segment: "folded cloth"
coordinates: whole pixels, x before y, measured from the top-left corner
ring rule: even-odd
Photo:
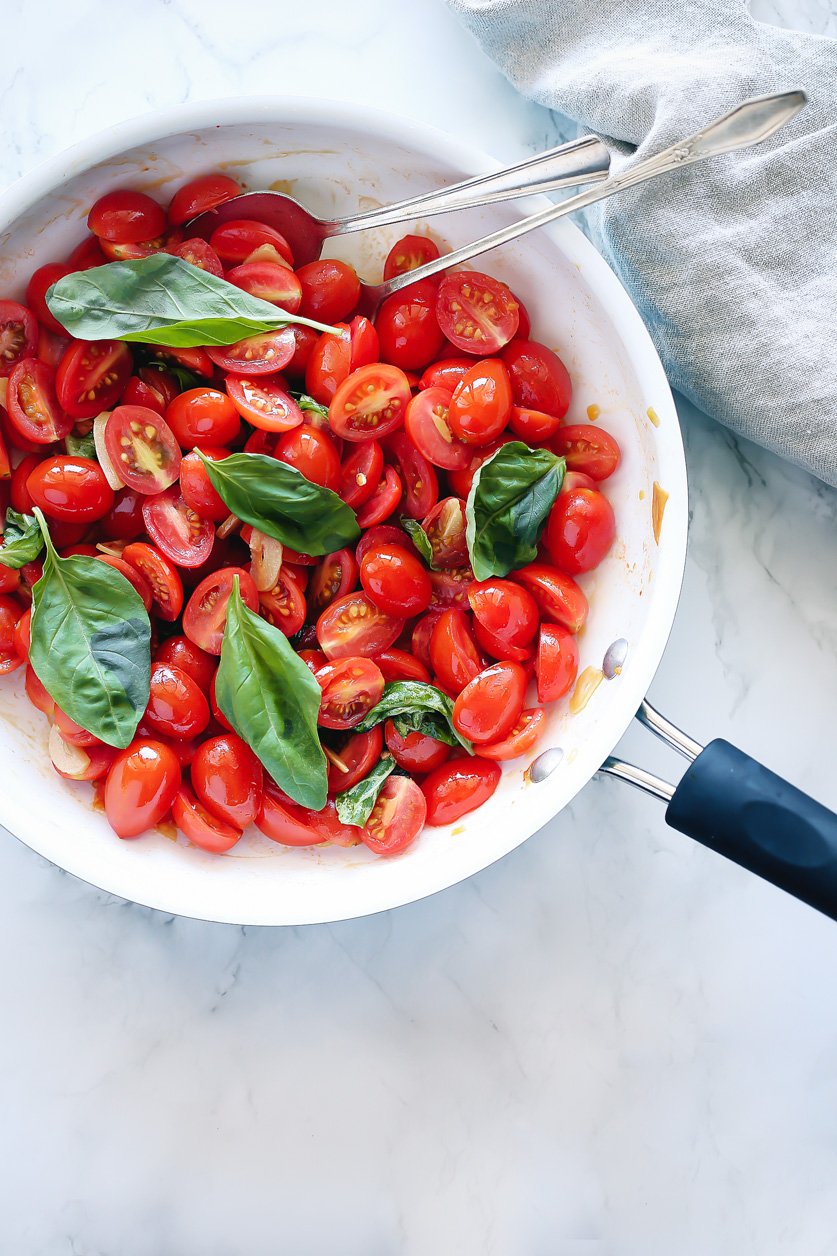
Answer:
[[[447,0],[518,90],[599,134],[615,147],[614,171],[660,151],[751,96],[798,88],[808,92],[809,105],[774,137],[755,148],[688,167],[622,193],[587,211],[586,229],[627,288],[649,328],[673,386],[727,425],[837,485],[837,41],[770,27],[752,19],[743,0]]]

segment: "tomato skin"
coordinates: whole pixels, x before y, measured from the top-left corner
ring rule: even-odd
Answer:
[[[450,421],[451,395],[445,387],[426,388],[412,397],[408,405],[405,418],[405,431],[411,442],[430,463],[449,471],[463,470],[470,464],[473,449],[454,433]]]
[[[386,466],[383,475],[369,498],[357,511],[357,524],[362,529],[369,529],[380,525],[394,513],[402,496],[402,483],[397,471],[391,466]]]
[[[446,337],[461,353],[469,353],[482,357],[495,353],[510,341],[517,331],[519,320],[518,303],[507,287],[492,277],[476,271],[451,271],[444,276],[438,288],[436,311],[439,326]]]
[[[379,702],[384,690],[384,678],[376,664],[367,658],[345,657],[334,662],[330,662],[317,671],[316,678],[322,690],[321,706],[318,716],[318,723],[325,728],[344,730],[352,728],[361,722],[372,708]]]
[[[218,278],[224,278],[223,266],[217,255],[208,243],[200,238],[191,238],[182,241],[172,246],[167,246],[166,251]]]
[[[160,363],[172,363],[179,365],[196,374],[210,378],[214,376],[214,366],[205,349],[200,347],[186,347],[182,348],[160,345],[147,345],[146,349]],[[141,367],[140,376],[150,382],[144,373],[149,368]]]
[[[331,259],[322,259],[302,266],[295,272],[303,290],[299,312],[305,317],[331,324],[346,318],[359,302],[361,291],[360,282],[354,269],[346,263]]]
[[[386,280],[416,269],[439,257],[439,250],[435,242],[427,237],[409,234],[397,241],[387,256],[382,277]]]
[[[606,498],[598,491],[581,488],[558,496],[550,513],[546,536],[547,548],[557,568],[573,576],[591,570],[601,562],[611,547],[615,534],[615,520],[612,508]]]
[[[191,180],[176,191],[168,207],[168,221],[174,225],[180,225],[203,213],[215,208],[241,194],[242,189],[235,180],[224,174],[208,174]]]
[[[181,769],[176,756],[168,746],[150,739],[141,738],[135,740],[114,759],[107,776],[104,793],[105,812],[109,823],[120,838],[136,837],[155,825],[163,818],[170,808],[181,782]]]
[[[544,623],[540,629],[538,650],[535,662],[535,671],[537,678],[538,702],[545,703],[555,701],[569,692],[575,682],[578,670],[579,656],[577,641],[569,629],[558,624]]]
[[[538,742],[546,730],[546,714],[542,708],[531,708],[523,710],[511,731],[505,738],[489,744],[480,744],[480,755],[491,760],[501,762],[517,758],[530,751]]]
[[[561,421],[557,416],[546,414],[540,411],[513,406],[508,425],[515,435],[530,445],[540,444],[549,440],[560,429]]]
[[[346,595],[355,589],[358,577],[358,567],[353,552],[348,549],[342,549],[324,557],[315,570],[307,594],[307,600],[311,613],[318,616],[335,600]]]
[[[224,346],[208,346],[206,352],[211,362],[225,371],[242,376],[272,375],[281,370],[291,361],[295,351],[296,343],[292,328],[286,327],[278,330],[256,333],[230,345]]]
[[[272,590],[258,594],[262,616],[285,635],[290,637],[302,628],[306,614],[306,602],[301,581],[295,572],[285,562],[280,569],[277,583]]]
[[[209,559],[213,549],[215,537],[211,521],[203,519],[184,502],[177,485],[173,485],[162,493],[144,499],[142,509],[145,528],[152,541],[165,556],[180,567],[197,568]]]
[[[486,359],[476,364],[464,377],[457,387],[451,399],[449,409],[449,423],[455,435],[470,445],[483,446],[492,442],[504,429],[512,411],[511,383],[507,369],[499,359]]]
[[[27,358],[36,357],[38,342],[38,325],[34,314],[26,307],[16,302],[4,300],[0,302],[0,379],[10,376],[15,366]]]
[[[259,594],[249,573],[238,567],[227,567],[210,574],[196,587],[187,604],[183,616],[183,633],[198,647],[210,655],[220,656],[225,629],[227,606],[232,592],[235,576],[239,578],[239,590],[242,601],[252,612],[257,612],[259,607]]]
[[[31,703],[40,711],[52,717],[55,709],[55,703],[27,661],[25,676],[25,692]]]
[[[434,629],[442,613],[442,610],[431,610],[417,621],[413,628],[411,635],[410,647],[413,655],[428,672],[428,679],[433,666],[430,653],[430,645]]]
[[[57,519],[75,522],[92,522],[102,518],[113,507],[114,495],[99,464],[90,459],[67,456],[55,456],[39,464],[28,477],[27,488],[34,503]]]
[[[164,416],[165,407],[160,394],[152,387],[137,376],[132,376],[128,381],[120,399],[120,404],[124,406],[140,406],[153,411],[160,417]]]
[[[100,247],[108,261],[123,261],[139,260],[164,251],[170,252],[183,241],[183,231],[178,227],[173,227],[154,236],[141,241],[120,242],[100,239]]]
[[[387,437],[384,443],[385,457],[396,464],[403,487],[403,494],[400,506],[401,512],[411,518],[420,519],[427,515],[438,500],[438,481],[434,468],[421,452],[413,444],[406,432],[398,430]]]
[[[318,642],[330,661],[350,657],[369,657],[389,648],[401,633],[405,622],[401,618],[391,616],[380,610],[364,592],[350,594],[333,602],[318,619],[316,627]]]
[[[572,386],[569,374],[557,354],[538,342],[532,341],[513,340],[502,350],[501,357],[509,372],[514,405],[520,408],[538,411],[561,418],[567,413],[572,397]]]
[[[120,397],[133,369],[132,355],[126,344],[116,341],[88,341],[73,340],[62,357],[55,380],[57,398],[64,411],[75,419],[93,418],[104,410],[111,409]]]
[[[463,566],[468,563],[468,555],[466,535],[465,503],[459,497],[448,497],[437,503],[423,521],[422,525],[431,545],[433,566],[442,569],[449,569]]]
[[[129,243],[145,241],[162,234],[166,226],[166,215],[163,207],[143,193],[129,190],[115,190],[104,195],[95,202],[88,215],[87,224],[90,231],[100,239],[122,243]]]
[[[255,819],[261,809],[263,790],[263,767],[250,748],[238,735],[226,733],[207,740],[199,747],[191,766],[192,787],[200,800],[214,816],[239,829],[243,829]]]
[[[56,391],[56,370],[36,358],[27,358],[19,362],[13,369],[9,377],[7,399],[9,422],[26,442],[33,442],[31,448],[38,448],[64,438],[73,426],[73,420],[62,407]]]
[[[283,432],[291,430],[304,422],[304,416],[302,410],[282,386],[283,380],[270,377],[264,379],[228,374],[225,383],[227,393],[241,416],[259,430],[270,432]]]
[[[470,563],[461,567],[429,572],[433,592],[430,609],[444,609],[453,606],[465,609],[469,607],[468,590],[474,578]]]
[[[229,517],[230,511],[212,485],[200,454],[212,462],[222,461],[229,456],[230,451],[224,448],[201,446],[199,454],[195,448],[183,458],[180,467],[180,490],[184,500],[200,517],[216,523],[222,522]]]
[[[20,584],[21,579],[19,570],[4,566],[0,562],[0,593],[5,594],[13,592]],[[0,557],[2,554],[2,548],[0,548]]]
[[[218,256],[225,268],[241,265],[258,248],[266,244],[272,245],[278,253],[290,266],[294,263],[290,247],[285,237],[268,225],[250,219],[235,219],[220,225],[211,234],[209,244]]]
[[[66,264],[70,272],[83,271],[104,264],[107,260],[102,251],[98,238],[94,235],[89,234],[82,242],[74,248],[67,259]]]
[[[27,305],[44,327],[60,336],[66,336],[66,331],[51,312],[46,302],[46,293],[50,287],[71,272],[69,267],[62,263],[48,263],[32,273],[27,285],[26,294]]]
[[[473,632],[479,646],[486,656],[499,661],[513,661],[526,665],[534,658],[535,650],[534,643],[530,643],[525,646],[517,646],[501,639],[488,630],[475,616],[473,624]]]
[[[179,445],[186,451],[204,444],[217,447],[228,446],[240,433],[240,416],[232,400],[224,393],[209,387],[199,387],[180,394],[166,407],[165,420]]]
[[[380,757],[383,746],[383,735],[381,726],[377,725],[367,733],[348,733],[346,742],[338,748],[337,752],[342,762],[349,770],[345,773],[333,763],[329,763],[328,788],[330,793],[340,792],[352,787],[367,776]]]
[[[353,846],[360,843],[360,830],[355,826],[344,825],[339,819],[333,799],[329,799],[320,813],[301,807],[291,801],[272,781],[267,780],[261,808],[256,819],[256,825],[264,835],[281,844],[292,846],[311,846],[328,842],[341,846]]]
[[[7,674],[21,666],[23,661],[16,644],[16,628],[24,613],[23,607],[10,595],[0,594],[0,675]]]
[[[449,761],[428,775],[422,783],[421,788],[427,802],[426,825],[435,827],[449,824],[480,806],[494,794],[501,777],[501,770],[497,763],[477,756],[457,758]]]
[[[112,412],[105,425],[105,444],[107,453],[113,467],[126,486],[146,495],[162,492],[177,480],[180,473],[181,451],[168,424],[155,410],[141,406],[119,405]]]
[[[339,494],[342,500],[353,509],[357,510],[371,498],[382,476],[384,462],[382,449],[376,440],[370,440],[350,445],[348,451],[341,464],[341,480]]]
[[[426,801],[416,782],[405,776],[390,776],[385,782],[369,818],[361,833],[362,842],[373,852],[380,855],[390,855],[402,851],[416,839],[424,826],[426,811]]]
[[[305,385],[307,393],[321,404],[328,407],[338,388],[348,376],[351,370],[351,335],[348,327],[341,322],[339,335],[324,333],[318,338],[307,361],[305,371]]]
[[[437,286],[432,279],[425,279],[387,298],[381,305],[376,317],[375,326],[379,338],[381,359],[402,369],[422,371],[436,356],[445,339],[437,322],[435,309]]]
[[[621,452],[617,441],[605,430],[593,425],[578,424],[563,426],[549,443],[556,454],[565,458],[569,469],[588,475],[597,482],[607,479],[617,468],[621,460]]]
[[[480,672],[459,694],[454,705],[452,720],[456,731],[476,744],[503,741],[511,731],[522,712],[527,682],[526,674],[519,663],[497,662]]]
[[[287,374],[295,379],[304,378],[308,365],[320,336],[315,329],[302,325],[293,325],[292,330],[294,337],[294,354],[284,369]],[[305,390],[311,395],[310,388]]]
[[[462,357],[438,360],[426,368],[419,380],[419,390],[438,387],[443,388],[451,395],[466,374],[474,366],[473,357],[466,358]]]
[[[208,694],[217,666],[217,659],[198,647],[184,635],[177,635],[166,639],[156,652],[154,663],[166,663],[184,672],[193,679],[202,693]]]
[[[161,733],[179,739],[187,739],[199,736],[207,727],[210,717],[210,709],[206,698],[195,681],[185,672],[165,662],[156,662],[152,668],[149,701],[142,720],[156,733]]]
[[[33,502],[27,487],[28,477],[41,461],[41,454],[29,453],[19,463],[12,476],[10,490],[10,503],[13,509],[21,513],[31,513]]]
[[[482,581],[474,581],[470,586],[468,594],[470,605],[475,617],[486,629],[503,643],[518,647],[525,647],[532,639],[537,631],[539,619],[537,604],[531,594],[511,581],[495,577]]]
[[[379,668],[383,675],[386,682],[401,680],[419,681],[425,683],[430,683],[430,674],[423,662],[412,654],[395,646],[391,646],[375,655],[373,660]]]
[[[429,655],[432,669],[444,689],[458,695],[482,670],[483,664],[465,612],[456,606],[442,612],[433,628],[429,648]]]
[[[220,854],[226,853],[238,842],[242,835],[241,830],[219,819],[201,804],[187,785],[182,783],[172,803],[172,815],[176,825],[192,843],[211,853]]]
[[[511,578],[530,593],[538,606],[541,616],[566,627],[576,634],[586,621],[589,611],[589,605],[583,592],[572,578],[549,564],[536,561],[511,573]]]
[[[386,363],[371,363],[351,372],[337,388],[329,404],[329,423],[333,431],[345,440],[361,442],[371,438],[380,439],[402,425],[411,393],[409,382],[403,371],[397,367]]]
[[[216,687],[217,669],[213,674],[211,679],[209,696],[211,713],[213,718],[222,728],[231,733],[235,732],[234,728],[229,722],[220,709],[217,703]]]
[[[334,443],[328,435],[308,423],[303,423],[284,434],[277,443],[274,456],[280,461],[292,466],[310,481],[336,492],[340,488],[341,472],[340,461]]]
[[[171,622],[179,616],[183,603],[183,587],[181,579],[174,565],[158,550],[142,541],[125,546],[122,556],[123,560],[137,570],[147,583],[152,594],[156,615],[165,620]]]
[[[450,746],[420,732],[411,732],[405,737],[398,732],[391,718],[385,724],[385,738],[387,746],[399,766],[410,772],[424,774],[434,770],[446,762],[450,755]]]
[[[297,276],[284,265],[267,261],[257,261],[244,263],[226,272],[226,280],[251,295],[274,304],[290,313],[295,313],[299,308],[302,297],[302,288]]]
[[[429,607],[432,591],[429,576],[419,560],[398,545],[388,544],[366,553],[361,562],[359,572],[362,586],[374,603],[385,612],[405,619],[420,614]]]
[[[418,558],[418,553],[407,533],[397,526],[386,523],[369,527],[355,547],[355,560],[359,565],[364,556],[370,549],[374,549],[381,544],[388,543],[398,544]]]

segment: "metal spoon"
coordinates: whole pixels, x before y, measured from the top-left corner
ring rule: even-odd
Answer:
[[[588,136],[537,155],[491,174],[479,176],[378,209],[349,217],[324,220],[313,215],[293,197],[276,191],[257,191],[244,194],[196,217],[187,226],[187,235],[208,239],[217,226],[232,220],[253,219],[275,228],[288,240],[297,267],[318,258],[325,239],[335,236],[541,192],[551,192],[565,187],[601,181],[608,175],[610,152],[597,137]]]

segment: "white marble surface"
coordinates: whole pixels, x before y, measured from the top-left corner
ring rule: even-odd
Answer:
[[[811,911],[667,829],[659,805],[609,781],[592,782],[571,809],[499,865],[436,898],[377,918],[302,930],[245,930],[168,918],[105,896],[49,866],[8,836],[0,844],[2,1187],[0,1250],[7,1256],[300,1256],[446,1253],[545,1256],[833,1256],[837,1251],[837,1005],[837,928]],[[515,95],[436,0],[321,0],[315,5],[148,0],[140,7],[31,0],[4,16],[2,182],[108,123],[178,100],[267,91],[318,93],[380,105],[450,129],[505,159],[554,141],[557,121]],[[651,700],[700,739],[723,734],[836,807],[833,716],[837,699],[837,494],[683,407],[694,513],[683,600]],[[837,35],[834,0],[758,0],[758,18]],[[680,763],[636,730],[621,749],[653,768],[679,774]]]

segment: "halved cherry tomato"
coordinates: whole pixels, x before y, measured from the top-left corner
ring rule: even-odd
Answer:
[[[226,733],[202,742],[191,765],[192,786],[197,796],[214,816],[237,828],[244,829],[260,813],[263,791],[263,767],[249,746],[238,735]]]
[[[161,234],[166,228],[166,214],[162,206],[143,193],[131,190],[115,190],[104,195],[95,202],[88,215],[87,224],[90,231],[101,239],[125,243],[144,241]]]
[[[213,673],[210,685],[210,707],[213,719],[223,728],[229,732],[234,732],[234,729],[218,706],[217,701],[216,688],[217,670]]]
[[[230,512],[211,482],[201,456],[213,462],[221,461],[230,455],[228,449],[202,446],[199,454],[196,448],[183,458],[180,468],[180,488],[185,502],[202,517],[217,523],[227,519]]]
[[[175,397],[166,408],[165,419],[180,446],[185,450],[190,450],[199,445],[227,446],[238,436],[241,424],[237,408],[226,394],[210,387],[198,387],[182,393]]]
[[[150,587],[154,601],[155,614],[167,621],[174,621],[182,609],[184,593],[181,578],[169,558],[152,546],[140,541],[126,546],[122,554],[123,560],[136,569],[144,578]]]
[[[416,447],[404,431],[396,431],[386,438],[384,445],[385,457],[396,464],[403,487],[403,494],[400,506],[401,512],[411,518],[420,519],[426,516],[438,501],[438,481],[434,468],[427,459]]]
[[[352,846],[360,843],[360,829],[354,826],[345,825],[337,815],[334,800],[329,798],[322,811],[316,812],[294,803],[268,779],[265,786],[261,809],[255,821],[256,825],[263,834],[281,844],[291,846],[312,846],[328,842],[341,846]]]
[[[413,654],[428,672],[428,677],[433,667],[430,652],[430,647],[433,631],[442,613],[441,609],[431,611],[419,619],[414,626],[411,634],[410,647]]]
[[[38,340],[38,325],[35,316],[28,308],[14,301],[2,300],[0,304],[0,379],[10,376],[15,366],[26,358],[34,358],[37,352]]]
[[[0,674],[8,674],[21,666],[23,660],[15,644],[15,630],[24,613],[24,609],[13,597],[0,593]]]
[[[53,716],[55,709],[55,703],[35,673],[31,666],[27,663],[25,675],[25,691],[30,701],[37,709],[51,717]]]
[[[306,613],[306,601],[301,583],[295,572],[285,563],[280,569],[278,580],[273,589],[259,594],[261,613],[268,623],[276,627],[286,636],[292,636],[302,628]]]
[[[162,362],[156,361],[151,363],[147,363],[139,367],[138,372],[140,382],[157,395],[162,408],[160,412],[165,416],[165,411],[174,399],[180,392],[180,387],[176,377]],[[123,403],[128,404],[124,399],[123,393]],[[153,404],[149,408],[156,408]]]
[[[372,363],[352,372],[337,389],[329,405],[329,423],[336,434],[347,440],[361,442],[373,437],[379,439],[393,431],[402,424],[410,397],[410,385],[403,371],[394,366],[381,363]]]
[[[471,447],[454,434],[449,421],[450,392],[444,387],[430,387],[410,398],[405,418],[405,430],[413,444],[430,463],[447,470],[464,470],[470,463],[473,451]]]
[[[166,663],[178,668],[193,679],[203,693],[208,693],[217,667],[217,659],[198,647],[184,635],[177,635],[166,639],[155,653],[155,662]]]
[[[550,513],[546,536],[547,547],[557,567],[573,576],[593,569],[609,552],[615,533],[615,518],[609,502],[600,492],[583,488],[559,495]]]
[[[511,578],[531,594],[543,616],[570,629],[575,634],[586,621],[589,610],[588,602],[583,592],[571,577],[546,563],[534,562],[511,573]]]
[[[297,652],[299,657],[306,665],[313,674],[314,674],[327,664],[328,660],[325,654],[320,649],[299,649]]]
[[[465,612],[456,606],[443,611],[433,628],[429,648],[429,656],[433,671],[445,690],[458,694],[482,671],[483,664]]]
[[[356,510],[371,498],[383,473],[383,453],[377,441],[369,440],[359,443],[350,445],[341,465],[341,479],[339,494],[344,502]]]
[[[31,606],[20,617],[14,627],[13,638],[14,649],[24,661],[28,661],[31,642]]]
[[[293,259],[290,247],[285,237],[267,224],[247,219],[236,219],[227,222],[216,228],[210,236],[209,243],[226,268],[240,265],[257,249],[266,244],[272,245],[278,253],[289,265],[293,265]]]
[[[65,740],[69,743],[83,748],[103,744],[99,738],[85,729],[56,705],[54,713],[54,721]]]
[[[221,174],[208,174],[189,181],[175,193],[168,207],[168,219],[173,224],[182,224],[203,213],[216,208],[221,204],[241,194],[242,189],[236,181],[229,176]]]
[[[494,794],[501,777],[501,770],[497,763],[477,756],[457,758],[449,761],[428,775],[421,785],[427,804],[426,824],[430,826],[447,825],[480,806]]]
[[[290,313],[296,313],[299,309],[302,298],[302,286],[296,274],[286,266],[266,261],[246,262],[227,271],[225,277],[227,281],[251,295],[276,305]]]
[[[46,301],[46,294],[50,287],[71,272],[69,267],[62,263],[48,263],[32,273],[27,285],[26,294],[27,305],[36,316],[39,322],[49,330],[61,336],[66,336],[66,331],[51,312]]]
[[[181,567],[191,568],[198,567],[208,559],[212,551],[215,538],[212,521],[201,518],[184,500],[177,485],[173,485],[162,493],[144,499],[142,510],[146,529],[151,539],[167,558]]]
[[[170,252],[183,241],[183,231],[178,227],[172,227],[162,233],[142,241],[120,242],[101,239],[99,245],[108,261],[126,261],[139,260],[164,251]]]
[[[387,682],[401,680],[419,681],[428,684],[430,680],[430,673],[421,660],[406,650],[392,646],[375,655],[373,660],[379,668]]]
[[[491,658],[501,661],[513,661],[526,665],[534,658],[535,646],[533,642],[523,646],[516,646],[496,636],[481,623],[479,619],[474,616],[473,627],[474,635],[478,644],[484,653]]]
[[[17,589],[20,584],[21,579],[19,570],[3,565],[0,560],[0,593],[10,593]],[[2,548],[0,548],[0,559],[2,559]]]
[[[274,457],[278,460],[292,466],[310,481],[336,492],[339,488],[341,475],[340,460],[333,441],[330,436],[308,423],[302,423],[282,435],[276,445]]]
[[[64,355],[58,368],[55,383],[58,400],[64,411],[75,419],[94,417],[117,402],[132,372],[133,362],[131,352],[125,343],[117,341],[91,341],[73,340]]]
[[[426,368],[419,381],[420,390],[439,387],[444,388],[451,396],[464,376],[474,366],[473,358],[448,358],[437,361]]]
[[[379,525],[393,514],[402,496],[402,481],[393,466],[386,466],[382,477],[368,499],[357,511],[357,523],[360,528],[365,529]]]
[[[234,578],[238,576],[240,597],[253,613],[259,609],[259,595],[251,576],[241,568],[227,567],[209,575],[199,584],[192,594],[183,614],[183,633],[196,645],[209,654],[220,656],[226,622],[227,607],[233,588]]]
[[[503,741],[515,725],[523,709],[527,680],[526,675],[520,664],[508,661],[495,663],[481,671],[459,694],[454,705],[452,719],[454,726],[459,733],[476,744]]]
[[[208,346],[206,351],[212,362],[223,370],[242,376],[257,376],[276,373],[286,366],[293,356],[295,349],[295,341],[292,328],[286,327],[279,330],[258,333],[233,344],[222,346]]]
[[[158,661],[152,667],[149,699],[142,721],[156,733],[161,733],[179,739],[195,738],[205,731],[210,719],[210,709],[206,698],[193,678],[185,672],[167,663]]]
[[[424,279],[387,298],[381,305],[376,317],[375,325],[379,339],[381,359],[405,370],[423,371],[435,358],[444,342],[444,337],[437,321],[435,308],[436,304],[437,286],[433,279]]]
[[[75,772],[69,772],[60,768],[53,762],[53,766],[58,774],[67,779],[71,780],[92,782],[101,779],[109,770],[118,752],[116,748],[105,745],[84,747],[83,754],[87,761],[86,766],[80,766]]]
[[[178,348],[153,344],[145,346],[146,350],[151,353],[154,358],[163,363],[170,362],[183,367],[193,373],[210,378],[214,376],[214,366],[205,349],[200,347]],[[140,376],[145,378],[144,372],[145,368],[140,368]]]
[[[434,241],[427,237],[410,234],[403,237],[392,247],[385,261],[383,277],[386,280],[418,268],[439,257],[439,250]]]
[[[419,732],[411,732],[403,737],[397,730],[392,719],[386,721],[385,732],[386,744],[399,766],[408,771],[421,774],[430,772],[446,761],[450,755],[450,747],[434,738]]]
[[[142,513],[143,496],[128,488],[117,490],[113,505],[101,521],[102,532],[107,539],[130,541],[140,535],[145,529]]]
[[[366,531],[357,544],[355,550],[355,560],[359,565],[365,554],[371,549],[375,549],[378,545],[386,543],[393,543],[401,545],[418,558],[418,552],[408,535],[399,527],[387,523],[371,527]]]
[[[483,581],[475,581],[470,585],[468,595],[470,605],[475,617],[486,629],[503,643],[518,647],[524,647],[533,639],[538,627],[538,607],[532,595],[523,588],[509,580],[493,577]]]
[[[180,447],[166,421],[153,410],[142,406],[120,405],[112,411],[105,428],[105,446],[113,467],[126,486],[146,495],[152,495],[163,491],[176,481],[180,473],[181,455]]]
[[[479,747],[479,755],[494,761],[505,761],[519,757],[533,748],[546,731],[546,715],[542,708],[530,708],[522,711],[520,716],[511,731],[504,738],[489,744],[482,743]]]
[[[547,441],[557,432],[561,425],[561,421],[557,416],[548,414],[541,411],[513,406],[510,416],[508,426],[520,439],[531,445],[539,444]]]
[[[354,269],[346,263],[332,259],[322,259],[301,266],[296,273],[302,288],[302,301],[298,311],[304,316],[325,323],[332,324],[346,318],[356,306],[360,297],[360,282]]]
[[[98,238],[90,233],[71,253],[67,259],[67,267],[70,272],[83,271],[104,264],[107,260],[102,252]]]
[[[474,578],[470,563],[460,567],[430,572],[432,591],[431,609],[445,609],[453,606],[468,609],[468,590]]]
[[[306,595],[311,614],[319,616],[333,601],[355,590],[358,578],[358,566],[353,552],[349,549],[342,549],[324,557],[315,570]]]
[[[464,566],[468,561],[465,508],[464,502],[459,497],[448,497],[439,502],[424,519],[422,525],[430,543],[432,551],[432,563],[435,568],[448,569]]]
[[[597,482],[587,475],[580,472],[570,471],[566,471],[559,491],[559,495],[573,491],[582,488],[594,490],[598,490],[598,486]]]
[[[454,434],[469,445],[484,446],[492,442],[504,429],[512,411],[512,398],[509,374],[503,363],[497,359],[486,359],[474,365],[457,386],[449,405],[449,424]]]
[[[387,855],[402,851],[416,839],[424,826],[427,806],[424,796],[415,781],[405,776],[389,776],[379,794],[372,812],[360,835],[364,844],[376,854]]]
[[[140,406],[151,410],[162,418],[166,409],[160,393],[137,376],[132,376],[128,381],[120,399],[120,404],[124,406]]]
[[[120,838],[136,837],[158,823],[166,814],[170,808],[181,782],[181,769],[176,756],[168,746],[150,739],[139,738],[116,756],[108,773],[104,791],[105,812],[109,823]]]
[[[224,273],[222,263],[215,252],[207,242],[199,237],[184,240],[167,250],[174,255],[191,264],[218,278],[224,278]]]
[[[13,509],[23,514],[32,513],[33,501],[27,487],[28,476],[39,464],[42,459],[40,454],[30,453],[25,456],[18,465],[12,475],[10,487],[10,504]]]
[[[41,324],[39,327],[37,357],[51,367],[57,370],[61,360],[69,345],[70,339],[67,335],[55,333]]]
[[[331,661],[348,657],[369,657],[389,648],[400,634],[405,622],[380,610],[364,592],[350,594],[333,602],[318,619],[316,627],[317,637],[321,647]]]
[[[377,725],[366,733],[349,733],[344,742],[329,746],[336,753],[344,767],[349,769],[345,772],[334,763],[330,761],[328,776],[328,789],[333,793],[347,790],[365,778],[381,756],[383,737],[381,725]]]
[[[56,391],[56,370],[40,360],[30,356],[14,366],[9,378],[7,397],[8,418],[15,430],[27,441],[31,441],[36,446],[47,445],[64,438],[73,426],[73,418],[67,414],[59,401]]]
[[[27,487],[34,503],[56,519],[74,522],[92,522],[102,518],[114,504],[114,493],[107,481],[99,464],[91,459],[67,456],[55,456],[37,465],[28,477]]]
[[[292,397],[285,391],[280,382],[271,378],[260,380],[243,376],[227,375],[225,383],[227,393],[241,416],[258,429],[270,432],[284,432],[295,428],[304,421],[304,414]]]
[[[295,343],[294,354],[284,369],[285,373],[295,379],[300,379],[305,376],[308,364],[320,337],[315,329],[301,324],[294,324],[292,328]]]
[[[419,560],[399,545],[387,544],[365,554],[360,564],[359,573],[362,586],[375,605],[388,614],[407,619],[422,613],[429,607],[432,592],[431,583],[427,572]]]
[[[151,611],[152,603],[152,593],[148,583],[138,570],[122,559],[112,555],[96,554],[97,559],[112,567],[125,577],[140,597],[147,613]],[[77,546],[76,552],[87,547]],[[67,557],[66,551],[62,556]]]
[[[518,328],[519,318],[517,301],[506,286],[488,275],[470,271],[454,271],[446,274],[439,285],[436,306],[437,319],[442,332],[460,352],[471,353],[482,357],[497,352],[513,338]]]
[[[215,816],[197,799],[188,785],[182,783],[172,803],[172,816],[176,825],[192,843],[203,849],[215,854],[222,854],[229,850],[238,842],[242,835],[242,830],[231,825]]]
[[[351,370],[351,333],[346,324],[338,323],[339,334],[325,333],[319,336],[306,363],[305,372],[305,386],[308,393],[320,404],[328,407],[337,389],[349,375]]]
[[[544,345],[533,341],[514,340],[504,348],[501,356],[510,374],[514,406],[539,411],[562,418],[569,408],[572,396],[572,387],[569,375],[558,355]]]
[[[323,693],[317,722],[325,728],[345,730],[359,724],[370,710],[379,702],[384,690],[384,677],[374,662],[367,658],[355,657],[346,657],[328,663],[315,674]]]
[[[557,454],[565,458],[569,469],[588,475],[597,482],[607,479],[617,468],[621,460],[621,453],[618,443],[608,432],[594,425],[579,424],[562,427],[551,440],[550,445]]]
[[[579,652],[575,637],[569,629],[559,624],[545,623],[540,626],[539,643],[535,666],[539,702],[544,703],[554,701],[565,695],[572,688],[578,672]]]

